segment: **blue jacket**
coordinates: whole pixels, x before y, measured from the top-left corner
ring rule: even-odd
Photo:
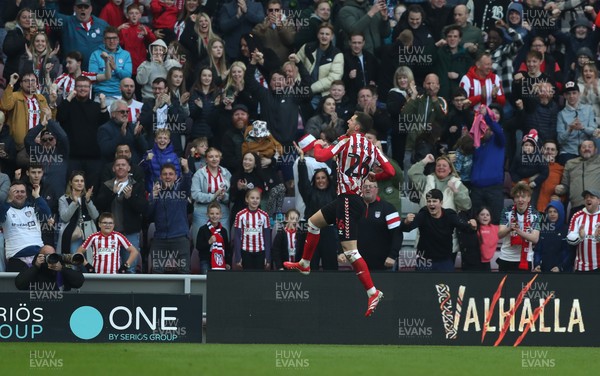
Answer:
[[[89,62],[89,71],[101,74],[105,74],[105,62],[101,56],[101,52],[107,52],[108,54],[113,56],[116,66],[112,73],[111,79],[109,80],[94,83],[93,88],[95,94],[103,93],[108,96],[121,96],[120,85],[120,81],[124,78],[130,78],[132,75],[132,62],[130,53],[119,46],[115,52],[108,52],[103,44],[99,48],[92,53]]]
[[[99,48],[103,45],[103,35],[105,28],[109,25],[104,20],[92,15],[92,25],[89,31],[85,31],[81,24],[74,15],[66,15],[59,13],[55,14],[62,26],[61,30],[62,38],[60,48],[64,56],[68,53],[75,50],[80,51],[84,57],[81,69],[84,71],[89,71],[88,66],[90,57],[93,51]]]
[[[476,187],[486,187],[503,184],[504,180],[504,167],[505,147],[506,139],[501,126],[492,120],[487,113],[485,119],[488,126],[492,129],[493,133],[489,140],[483,143],[475,151],[473,157],[472,173],[471,178],[472,185]]]
[[[145,172],[146,191],[151,194],[154,182],[159,181],[161,167],[166,163],[170,163],[174,164],[176,168],[177,176],[181,177],[181,169],[178,155],[174,151],[173,145],[171,142],[164,150],[159,149],[155,142],[152,149],[148,150],[144,155],[142,160],[140,163]],[[153,153],[153,158],[150,160],[146,160],[147,156],[149,152]]]
[[[189,228],[187,217],[187,212],[188,198],[190,197],[191,183],[191,173],[187,172],[182,175],[175,183],[172,189],[162,189],[155,199],[151,192],[149,202],[149,217],[151,221],[155,223],[155,229],[154,238],[159,239],[171,239],[179,237],[188,236]]]
[[[566,241],[566,237],[568,233],[568,226],[565,222],[565,218],[564,207],[562,203],[558,201],[551,201],[546,208],[546,213],[544,220],[541,224],[541,228],[539,240],[534,249],[534,267],[541,265],[542,272],[549,272],[554,266],[559,267],[560,271],[568,271],[570,258],[569,255],[569,247]],[[558,211],[559,217],[557,222],[553,223],[548,219],[547,215],[549,207],[553,207]]]
[[[128,144],[132,153],[131,160],[131,164],[137,164],[140,162],[140,158],[148,149],[148,145],[145,136],[141,133],[135,136],[134,132],[135,124],[129,122],[127,128],[126,135],[122,135],[121,130],[121,125],[116,123],[111,119],[98,128],[97,136],[98,144],[100,148],[101,156],[106,163],[113,161],[117,145],[124,143]]]

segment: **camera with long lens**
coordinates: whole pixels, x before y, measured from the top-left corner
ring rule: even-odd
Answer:
[[[46,255],[45,260],[47,264],[52,265],[60,262],[64,264],[70,264],[78,266],[83,264],[84,260],[84,256],[78,253],[74,254],[61,254],[54,253]]]

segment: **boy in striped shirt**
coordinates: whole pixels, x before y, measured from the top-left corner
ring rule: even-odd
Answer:
[[[83,60],[83,55],[78,51],[70,51],[66,57],[66,71],[56,78],[53,83],[49,78],[46,82],[51,83],[48,88],[49,91],[55,93],[60,94],[64,100],[73,92],[74,94],[75,84],[76,77],[83,76],[89,78],[92,83],[105,81],[112,78],[112,71],[107,69],[105,73],[100,74],[93,72],[82,71],[81,67]],[[102,56],[106,63],[108,60],[108,54],[104,53]]]
[[[125,236],[118,232],[114,231],[115,222],[112,213],[105,212],[100,215],[98,220],[101,230],[89,236],[79,248],[76,253],[85,254],[87,248],[92,247],[93,255],[93,269],[96,273],[105,274],[128,273],[126,272],[137,257],[139,252],[129,241]],[[121,264],[120,250],[122,246],[130,253],[127,261]],[[92,269],[88,267],[86,262],[86,268],[91,271]]]
[[[302,258],[299,262],[284,262],[284,267],[288,269],[295,269],[306,275],[310,273],[310,262],[319,240],[320,229],[335,222],[344,254],[351,264],[369,297],[368,306],[365,316],[370,317],[383,297],[383,293],[374,287],[367,264],[358,251],[357,242],[359,221],[365,214],[366,206],[361,197],[361,189],[365,179],[374,180],[382,180],[395,175],[395,170],[384,155],[363,135],[372,128],[373,120],[369,115],[363,112],[357,112],[348,121],[348,130],[346,134],[337,139],[337,143],[324,150],[322,139],[315,142],[314,156],[317,161],[324,162],[337,155],[337,177],[338,185],[337,189],[338,197],[313,215],[308,221],[308,231]],[[370,171],[377,161],[383,171],[377,174]]]

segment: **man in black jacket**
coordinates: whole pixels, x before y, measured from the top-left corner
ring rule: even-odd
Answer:
[[[309,101],[312,94],[309,84],[311,79],[302,63],[298,64],[301,79],[300,83],[290,82],[282,71],[276,71],[271,74],[269,85],[269,89],[262,87],[255,78],[256,65],[265,63],[261,52],[252,53],[252,58],[245,74],[245,82],[247,90],[259,101],[261,109],[261,120],[267,121],[268,129],[276,139],[283,146],[284,154],[281,159],[285,162],[282,168],[285,181],[293,178],[292,167],[294,159],[293,155],[294,151],[293,142],[297,138],[299,122],[306,123],[310,116],[311,109]]]
[[[102,166],[102,160],[100,156],[100,148],[97,141],[98,128],[109,119],[104,95],[100,95],[100,104],[90,100],[91,84],[90,79],[84,76],[78,76],[75,81],[75,90],[70,92],[67,98],[58,106],[57,119],[69,138],[70,158],[68,164],[68,173],[75,170],[83,170],[86,174],[86,185],[98,188],[100,181],[100,173]]]
[[[35,258],[32,266],[21,271],[15,279],[15,285],[18,290],[34,290],[38,291],[43,290],[70,290],[71,288],[80,289],[84,282],[84,277],[81,271],[64,267],[63,262],[59,261],[55,263],[51,262],[47,262],[47,256],[53,254],[57,256],[53,247],[46,245],[41,248],[39,253]]]
[[[477,224],[473,218],[466,223],[460,220],[456,212],[451,209],[446,209],[442,208],[443,194],[439,189],[433,189],[426,193],[427,205],[420,210],[417,214],[408,214],[406,219],[402,223],[400,227],[403,232],[409,232],[416,228],[419,228],[420,234],[417,250],[416,271],[435,271],[450,272],[454,271],[454,263],[452,259],[452,235],[455,228],[466,230],[470,229],[475,231]]]
[[[114,229],[124,235],[136,249],[140,249],[140,233],[142,226],[142,216],[147,210],[147,203],[145,195],[144,184],[135,180],[134,177],[129,175],[131,169],[129,160],[123,157],[116,157],[113,163],[113,167],[114,177],[106,181],[101,185],[95,202],[99,209],[104,212],[110,212],[113,214],[115,225]],[[137,259],[129,265],[129,273],[135,273],[137,263]],[[121,249],[121,259],[126,260],[128,256],[126,249]]]
[[[374,55],[369,52],[364,50],[365,42],[364,34],[360,32],[355,32],[350,37],[350,51],[344,52],[344,70],[343,79],[345,86],[346,93],[351,102],[355,103],[360,89],[369,85],[374,85],[377,81],[378,62]]]
[[[113,159],[118,144],[128,144],[132,153],[131,159],[131,163],[138,164],[142,155],[150,148],[143,134],[143,128],[139,121],[135,124],[128,121],[129,108],[126,101],[120,100],[116,100],[109,106],[110,114],[110,120],[102,125],[98,130],[97,139],[100,149],[102,158],[105,163]]]
[[[241,166],[242,158],[242,144],[244,141],[244,133],[246,128],[249,124],[249,115],[248,108],[242,104],[233,105],[232,112],[232,125],[225,133],[222,140],[222,155],[221,165],[227,168],[229,171],[234,172],[238,170]]]
[[[400,218],[398,212],[393,205],[378,196],[378,182],[365,182],[362,187],[362,197],[367,206],[366,215],[360,220],[358,239],[358,245],[359,249],[364,250],[362,254],[370,270],[383,270],[392,268],[402,246],[403,234],[400,230]]]

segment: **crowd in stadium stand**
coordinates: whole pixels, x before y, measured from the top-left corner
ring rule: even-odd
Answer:
[[[59,261],[85,273],[203,273],[212,270],[282,270],[284,261],[299,261],[306,233],[306,219],[336,197],[336,161],[316,160],[312,151],[317,138],[333,146],[345,137],[349,120],[357,111],[368,114],[374,122],[366,137],[386,154],[397,174],[391,180],[365,181],[361,193],[368,207],[357,242],[371,270],[452,270],[563,272],[599,271],[600,253],[600,2],[593,0],[375,0],[0,0],[0,271],[23,271],[30,267],[57,270],[44,264],[49,254],[84,254],[84,263],[67,256]],[[324,229],[310,269],[336,270],[346,263],[333,225]],[[416,250],[407,260],[405,249]]]

